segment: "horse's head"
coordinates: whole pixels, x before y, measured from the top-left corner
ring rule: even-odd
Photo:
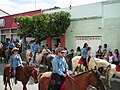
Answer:
[[[48,52],[46,48],[44,48],[41,53],[44,55],[49,53]]]
[[[45,54],[51,54],[52,53],[49,49],[45,48],[42,50],[42,54],[44,55]]]
[[[38,83],[38,72],[37,68],[35,68],[32,70],[32,74],[31,75],[34,79],[35,83]]]
[[[92,73],[93,73],[90,80],[90,85],[91,85],[97,88],[97,90],[105,90],[105,86],[102,81],[100,75],[99,71],[97,70],[93,70]]]

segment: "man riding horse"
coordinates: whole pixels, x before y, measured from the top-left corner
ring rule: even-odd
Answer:
[[[10,57],[9,61],[14,73],[15,81],[15,85],[17,83],[16,78],[16,69],[20,66],[22,66],[22,60],[19,54],[18,55],[18,51],[19,49],[15,47],[14,47],[11,52],[13,53]]]
[[[31,47],[32,57],[30,62],[30,66],[31,65],[35,66],[35,55],[38,50],[38,44],[36,39],[32,45],[31,43]]]
[[[69,75],[68,70],[68,66],[64,57],[63,56],[64,51],[63,48],[59,47],[57,48],[56,49],[56,55],[53,59],[52,61],[53,73],[53,77],[55,81],[55,88],[54,86],[53,90],[60,90],[61,85],[64,81],[66,76]]]

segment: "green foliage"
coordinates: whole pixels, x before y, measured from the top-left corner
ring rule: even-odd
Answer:
[[[15,22],[19,23],[20,27],[18,31],[18,35],[21,36],[27,37],[30,36],[35,38],[52,37],[58,36],[58,37],[64,33],[65,33],[70,24],[70,14],[68,12],[60,11],[62,12],[58,12],[47,14],[44,13],[32,16],[33,17],[25,16],[21,17],[17,17],[13,20],[15,20]]]

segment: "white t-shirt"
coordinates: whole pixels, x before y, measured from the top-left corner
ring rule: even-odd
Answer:
[[[1,49],[3,45],[1,44],[3,43],[0,43],[0,47]]]
[[[109,56],[109,63],[112,63],[114,58],[114,56]]]

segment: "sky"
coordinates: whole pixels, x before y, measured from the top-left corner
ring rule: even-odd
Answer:
[[[70,5],[72,6],[76,6],[86,4],[98,2],[105,1],[107,0],[0,0],[0,9],[1,9],[6,12],[12,15],[13,14],[21,13],[30,11],[42,9],[42,10],[52,8],[56,6],[62,8],[69,7]]]

